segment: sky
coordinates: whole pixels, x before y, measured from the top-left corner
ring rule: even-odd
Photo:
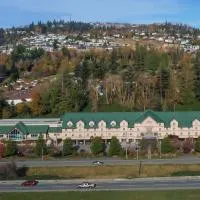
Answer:
[[[176,23],[183,23],[200,28],[200,14],[198,13],[200,6],[200,0],[1,0],[0,7],[0,27],[8,27],[26,25],[32,22],[52,20],[54,19],[58,20],[63,19],[67,21],[71,18],[72,20],[88,22],[97,22],[142,23],[158,23],[166,21]]]

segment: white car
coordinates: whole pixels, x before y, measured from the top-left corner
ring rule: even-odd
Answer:
[[[84,182],[80,184],[76,187],[80,189],[94,188],[96,187],[96,184],[87,182]]]
[[[100,166],[104,164],[102,161],[93,161],[93,165]]]

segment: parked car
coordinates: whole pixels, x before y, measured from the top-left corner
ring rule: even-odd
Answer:
[[[93,165],[99,166],[105,164],[101,161],[93,161]]]
[[[79,189],[83,189],[94,188],[96,187],[96,184],[87,182],[84,182],[80,184],[76,187]]]
[[[39,182],[40,181],[32,180],[28,180],[30,181],[26,181],[21,184],[21,186],[34,186],[38,184]]]

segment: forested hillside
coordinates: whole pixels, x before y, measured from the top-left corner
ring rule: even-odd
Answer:
[[[0,73],[5,74],[6,78],[2,85],[8,85],[19,78],[32,79],[39,79],[43,77],[50,76],[55,77],[50,81],[39,85],[32,93],[32,102],[9,106],[5,101],[2,89],[0,104],[1,117],[40,116],[58,116],[66,112],[93,111],[130,111],[150,109],[163,111],[172,110],[198,110],[200,103],[200,51],[195,55],[187,54],[177,49],[172,50],[169,52],[163,52],[145,47],[138,44],[135,50],[127,47],[116,49],[112,51],[102,50],[95,50],[83,51],[71,50],[64,48],[59,52],[47,53],[40,49],[36,50],[28,50],[20,45],[15,48],[11,55],[0,55]]]

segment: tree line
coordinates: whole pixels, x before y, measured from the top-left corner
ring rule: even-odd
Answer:
[[[101,137],[97,137],[91,138],[91,142],[89,146],[91,150],[86,150],[79,146],[74,144],[70,137],[63,140],[62,145],[58,145],[54,143],[47,145],[46,140],[44,140],[42,136],[39,136],[37,141],[35,145],[31,145],[28,143],[23,145],[19,145],[13,141],[5,141],[0,144],[0,158],[5,157],[15,156],[36,157],[43,157],[48,156],[52,157],[71,156],[111,156],[109,157],[115,156],[124,157],[125,155],[131,157],[135,157],[138,150],[141,157],[142,156],[147,156],[148,152],[149,145],[151,145],[151,151],[152,155],[157,155],[161,154],[163,155],[178,154],[182,153],[186,154],[195,152],[196,153],[200,153],[200,137],[196,140],[192,138],[188,138],[183,141],[179,140],[178,137],[172,136],[165,137],[161,142],[156,140],[150,139],[152,140],[143,139],[137,143],[139,145],[130,146],[130,144],[126,144],[124,147],[114,135],[109,142],[105,143]]]

